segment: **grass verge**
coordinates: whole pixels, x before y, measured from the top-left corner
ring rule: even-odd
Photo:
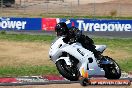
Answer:
[[[30,42],[50,42],[56,37],[54,36],[40,35],[34,35],[20,34],[0,34],[0,40],[4,40],[13,41],[22,41],[27,42],[25,41]]]
[[[127,72],[132,72],[132,58],[127,58],[127,60],[118,61],[119,66],[120,64],[121,69]]]
[[[25,66],[13,67],[3,66],[5,67],[0,67],[0,77],[11,77],[9,76],[13,77],[24,76],[29,76],[42,75],[55,74],[55,75],[58,74],[58,70],[57,72],[56,67],[52,66]]]
[[[114,50],[118,49],[121,50],[126,50],[124,51],[132,53],[132,38],[126,39],[115,38],[111,39],[105,38],[95,38],[92,40],[94,40],[96,44],[104,44],[108,46],[108,48],[112,48]],[[119,50],[119,52],[120,52],[120,51]]]

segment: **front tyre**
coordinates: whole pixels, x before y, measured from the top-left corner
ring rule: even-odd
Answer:
[[[104,56],[104,58],[112,62],[114,64],[108,65],[107,64],[104,68],[105,73],[105,77],[108,79],[119,79],[121,76],[121,70],[118,64],[111,58],[107,56]]]
[[[78,70],[77,67],[78,66],[73,66],[75,67],[67,65],[65,61],[64,60],[60,60],[56,62],[56,66],[60,74],[67,79],[71,81],[77,81],[78,80],[80,75]]]

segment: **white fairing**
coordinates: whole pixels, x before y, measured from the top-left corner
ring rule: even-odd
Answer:
[[[96,46],[96,50],[102,53],[104,53],[102,52],[106,49],[106,45],[94,45]]]
[[[86,72],[87,70],[87,64],[89,68],[88,72],[90,76],[94,76],[93,75],[95,76],[100,75],[104,76],[105,74],[104,70],[98,66],[96,58],[94,56],[93,52],[90,51],[82,47],[80,43],[74,43],[70,45],[63,42],[63,40],[61,40],[65,37],[61,37],[59,38],[53,43],[52,44],[50,48],[49,55],[51,59],[55,64],[57,60],[64,59],[67,65],[70,65],[71,63],[69,58],[67,57],[60,57],[62,54],[62,52],[66,52],[71,55],[75,57],[75,58],[79,60],[78,68],[81,74],[81,71],[83,67]],[[105,50],[106,46],[104,45],[97,45],[96,48],[98,51],[103,52]],[[89,58],[92,58],[93,60],[93,62],[91,63],[89,63]]]
[[[62,37],[58,38],[57,40],[57,37],[54,41],[56,42],[53,42],[50,48],[49,55],[50,56],[51,56],[50,60],[51,58],[55,63],[58,58],[62,53],[63,52],[59,52],[60,50],[59,46],[60,47],[61,44],[62,46],[66,45],[63,41],[62,39],[64,38]]]

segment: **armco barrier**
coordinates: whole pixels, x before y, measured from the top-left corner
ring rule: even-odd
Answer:
[[[78,28],[83,31],[128,31],[126,32],[132,31],[132,20],[101,20],[95,19],[97,20],[89,19],[69,19],[69,20],[61,18],[0,18],[0,30],[39,30],[50,31],[54,31],[54,29],[55,25],[59,22],[66,22],[68,26],[69,27],[74,26]]]

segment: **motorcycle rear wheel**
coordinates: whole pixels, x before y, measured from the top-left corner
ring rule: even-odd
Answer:
[[[107,66],[108,65],[104,66],[105,76],[107,79],[119,79],[121,76],[121,71],[120,67],[116,62],[116,61],[111,58],[107,56],[105,56],[103,57],[110,61],[114,63],[110,66],[109,65]]]

